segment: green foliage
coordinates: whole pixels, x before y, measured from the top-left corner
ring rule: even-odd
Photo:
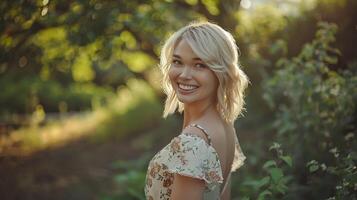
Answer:
[[[94,139],[109,139],[113,136],[121,138],[130,134],[145,131],[156,124],[160,116],[161,109],[149,78],[149,73],[156,65],[161,43],[172,31],[194,19],[207,19],[217,23],[234,34],[242,53],[241,61],[253,83],[247,101],[249,124],[244,117],[238,122],[249,128],[253,127],[251,132],[260,136],[262,130],[265,134],[263,139],[255,142],[264,148],[259,148],[255,145],[249,153],[249,169],[242,169],[242,179],[255,182],[231,191],[237,196],[248,196],[253,199],[262,198],[309,199],[334,198],[339,199],[352,198],[355,175],[356,117],[356,75],[355,26],[357,1],[340,0],[306,1],[273,1],[266,4],[256,4],[255,10],[239,10],[239,1],[205,0],[128,1],[100,0],[83,1],[33,1],[13,0],[0,2],[0,87],[0,118],[17,113],[34,114],[33,123],[39,125],[48,112],[82,111],[92,108],[102,109],[106,117],[99,127],[95,126],[95,131],[99,133]],[[118,178],[122,184],[128,183],[132,189],[126,191],[125,196],[117,199],[138,199],[132,193],[138,191],[142,185],[143,171],[129,171]],[[261,163],[266,160],[266,141],[276,141],[289,148],[287,153],[292,156],[281,155]],[[300,51],[301,46],[311,40],[318,20],[334,21],[341,26],[335,43],[339,50],[332,47],[335,36],[336,27],[326,24],[321,24],[315,40]],[[34,146],[42,144],[37,129],[28,129],[24,139]],[[272,129],[266,129],[271,119],[275,120]],[[260,97],[263,92],[269,111]],[[284,181],[288,174],[293,174],[293,179]],[[117,88],[119,99],[112,98]],[[133,83],[133,79],[145,80],[148,84],[140,81]],[[262,74],[267,75],[261,87]],[[293,173],[287,171],[287,166],[293,167]],[[299,56],[289,59],[299,51]],[[273,138],[266,132],[273,132]],[[295,13],[299,8],[302,14]]]
[[[127,87],[123,87],[118,90],[118,97],[113,99],[108,106],[103,108],[106,115],[106,117],[96,130],[97,134],[93,135],[95,140],[104,140],[113,136],[118,139],[120,139],[130,134],[144,131],[157,125],[160,121],[162,108],[153,90],[146,82],[134,79],[130,79],[127,84]]]
[[[291,175],[287,175],[288,169],[292,167],[291,157],[283,154],[283,150],[281,148],[281,144],[275,143],[269,147],[270,151],[274,150],[276,154],[271,160],[267,160],[263,165],[264,177],[257,180],[252,180],[244,181],[242,185],[245,186],[251,187],[251,191],[247,193],[243,199],[257,199],[261,200],[268,199],[281,199],[288,190],[288,185],[291,181],[292,177]]]
[[[32,113],[38,104],[42,105],[45,109],[46,112],[56,112],[60,111],[60,106],[65,104],[67,110],[87,110],[93,107],[93,102],[96,101],[101,102],[100,104],[104,105],[109,97],[113,97],[114,93],[110,89],[103,87],[99,87],[90,83],[82,83],[72,84],[67,87],[62,86],[60,83],[52,80],[43,80],[36,76],[27,76],[19,80],[16,80],[17,76],[12,74],[9,74],[0,80],[0,85],[4,86],[0,94],[0,108],[1,106],[0,114],[17,113],[23,113],[25,112]],[[16,84],[9,84],[13,81],[17,81]]]
[[[322,174],[325,176],[329,175],[336,178],[335,188],[335,192],[333,196],[329,196],[328,200],[343,199],[356,199],[357,173],[356,163],[357,157],[357,152],[354,150],[344,150],[340,153],[336,147],[328,151],[333,154],[334,158],[334,163],[328,166],[324,163],[320,163],[315,160],[309,161],[306,165],[309,169],[311,176],[316,176],[316,174]],[[347,139],[350,144],[348,145],[352,145],[350,139]],[[351,136],[351,132],[349,135]]]
[[[291,59],[283,58],[277,62],[277,68],[272,77],[264,82],[264,98],[274,113],[275,120],[273,126],[277,133],[277,140],[282,142],[291,148],[295,165],[295,180],[303,180],[306,172],[302,168],[306,165],[312,174],[307,177],[308,182],[296,182],[297,185],[318,185],[321,187],[308,187],[311,197],[327,196],[336,185],[345,183],[348,177],[355,176],[356,171],[352,170],[356,161],[356,150],[352,147],[356,145],[355,135],[356,127],[356,118],[357,86],[356,65],[350,65],[344,70],[334,71],[332,67],[338,63],[338,58],[341,54],[339,50],[332,47],[337,29],[336,25],[327,23],[318,23],[319,29],[316,33],[316,38],[310,43],[306,44],[298,56]],[[328,150],[336,148],[343,150],[343,157],[338,161],[327,155]],[[325,163],[331,171],[332,177],[327,174],[315,174],[320,166],[316,160]],[[353,189],[347,187],[343,192],[335,191],[338,199],[350,198],[353,193]],[[333,181],[326,183],[323,177],[331,177]],[[356,184],[355,180],[347,183],[352,185]]]
[[[122,199],[133,200],[145,200],[144,192],[144,188],[146,171],[147,164],[151,158],[151,153],[144,153],[140,158],[133,160],[129,161],[125,160],[121,160],[115,161],[112,165],[113,168],[122,172],[117,174],[113,179],[119,189],[119,191],[115,193],[108,196],[101,198],[103,199],[118,200]]]
[[[248,40],[249,44],[253,44],[256,46],[251,48],[251,51],[255,51],[252,49],[258,50],[271,44],[270,39],[285,28],[288,20],[284,17],[284,13],[280,10],[275,5],[267,4],[257,5],[257,6],[253,12],[242,10],[236,13],[236,16],[240,23],[236,28],[237,34],[239,35],[246,36],[250,35],[249,37],[243,38],[241,40]],[[249,34],[255,33],[252,35]],[[259,48],[256,47],[259,46]]]
[[[127,174],[117,175],[115,178],[116,182],[121,185],[124,189],[125,187],[125,195],[121,195],[119,199],[123,198],[128,199],[137,199],[144,200],[145,198],[143,194],[142,189],[144,187],[145,179],[145,171],[138,171],[132,169],[125,173]]]

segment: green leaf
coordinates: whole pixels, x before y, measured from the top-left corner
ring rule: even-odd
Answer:
[[[289,156],[280,156],[280,158],[286,162],[291,168],[292,166],[292,158]]]
[[[258,199],[259,200],[264,200],[265,198],[265,196],[272,196],[272,193],[268,190],[264,190],[263,192],[259,194]]]
[[[245,186],[249,186],[254,188],[254,190],[258,190],[262,187],[269,183],[270,181],[270,177],[268,176],[265,177],[257,181],[255,180],[244,181],[243,184]]]
[[[317,165],[311,165],[309,168],[310,173],[311,172],[316,172],[314,171],[318,170],[319,166]]]
[[[283,173],[281,169],[279,168],[273,168],[269,170],[269,172],[271,176],[274,183],[278,183],[281,178],[283,177]]]
[[[275,142],[274,141],[273,146],[272,144],[269,148],[269,150],[275,149],[279,149],[280,148],[280,144]]]
[[[274,160],[270,160],[266,162],[265,163],[263,166],[264,169],[266,169],[272,166],[275,166],[276,168],[277,165],[275,161]]]
[[[319,163],[315,160],[311,160],[305,165],[308,167],[311,165],[316,165]]]
[[[260,188],[265,185],[269,183],[270,179],[270,177],[266,176],[268,177],[265,177],[258,181],[258,185],[257,183],[258,188]]]
[[[283,184],[279,184],[276,188],[279,193],[284,194],[287,192],[285,191],[289,188],[287,186]]]

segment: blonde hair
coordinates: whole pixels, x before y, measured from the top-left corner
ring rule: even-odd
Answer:
[[[183,39],[187,41],[195,53],[215,74],[219,82],[217,93],[217,108],[222,117],[225,121],[233,123],[235,120],[242,112],[244,104],[244,92],[249,83],[248,77],[246,75],[240,68],[238,57],[238,48],[232,35],[219,26],[209,22],[193,22],[188,25],[180,29],[168,38],[162,48],[161,53],[159,66],[163,75],[162,84],[164,92],[167,96],[163,116],[166,117],[170,114],[174,113],[177,109],[181,113],[184,109],[183,104],[178,100],[175,92],[172,87],[168,74],[172,62],[173,52],[177,44]]]

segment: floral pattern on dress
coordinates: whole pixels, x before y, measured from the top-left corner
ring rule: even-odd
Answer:
[[[220,190],[220,186],[223,182],[222,170],[218,155],[214,148],[208,144],[204,139],[197,135],[187,134],[184,133],[172,139],[170,143],[157,153],[150,162],[148,167],[148,171],[146,175],[145,189],[144,190],[147,199],[170,199],[175,173],[182,175],[204,180],[206,184],[205,186],[204,199],[219,199]]]

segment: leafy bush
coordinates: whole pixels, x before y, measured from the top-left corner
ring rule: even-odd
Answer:
[[[152,157],[152,153],[145,153],[137,159],[133,160],[119,160],[113,163],[112,166],[113,168],[122,171],[113,177],[113,179],[116,184],[118,190],[108,195],[102,197],[101,199],[106,200],[118,200],[122,199],[131,200],[145,200],[144,192],[144,188],[147,164]]]
[[[290,59],[282,58],[276,64],[277,68],[272,77],[265,80],[263,85],[265,93],[264,97],[274,114],[273,129],[277,132],[276,140],[289,147],[294,161],[294,186],[290,188],[290,199],[320,199],[324,198],[351,199],[356,199],[356,189],[357,183],[355,163],[357,159],[356,154],[356,114],[357,90],[357,64],[353,63],[347,66],[335,66],[342,64],[337,61],[342,52],[332,46],[337,28],[336,24],[318,23],[319,29],[316,33],[316,38],[310,43],[306,44],[298,56]],[[318,173],[315,171],[320,168],[325,169]],[[335,156],[330,155],[329,151],[333,151]],[[318,162],[324,163],[319,165]]]
[[[0,85],[2,86],[2,90],[0,94],[0,114],[13,113],[32,113],[38,104],[42,105],[45,108],[46,112],[56,112],[60,111],[60,105],[66,104],[66,109],[71,111],[78,110],[90,110],[93,105],[93,101],[98,101],[104,104],[107,98],[114,96],[113,90],[104,87],[96,86],[95,84],[87,83],[76,83],[66,86],[61,85],[60,83],[52,80],[43,80],[36,76],[29,76],[20,78],[16,75],[10,73],[0,78]]]
[[[290,156],[284,154],[280,144],[274,143],[268,150],[274,150],[277,156],[265,162],[263,166],[263,171],[266,176],[258,180],[248,180],[244,181],[242,185],[250,187],[250,190],[244,195],[243,200],[256,199],[260,200],[269,199],[281,199],[285,195],[288,190],[288,185],[292,178],[291,175],[286,175],[288,171],[287,165],[290,169],[292,166],[292,160]]]

